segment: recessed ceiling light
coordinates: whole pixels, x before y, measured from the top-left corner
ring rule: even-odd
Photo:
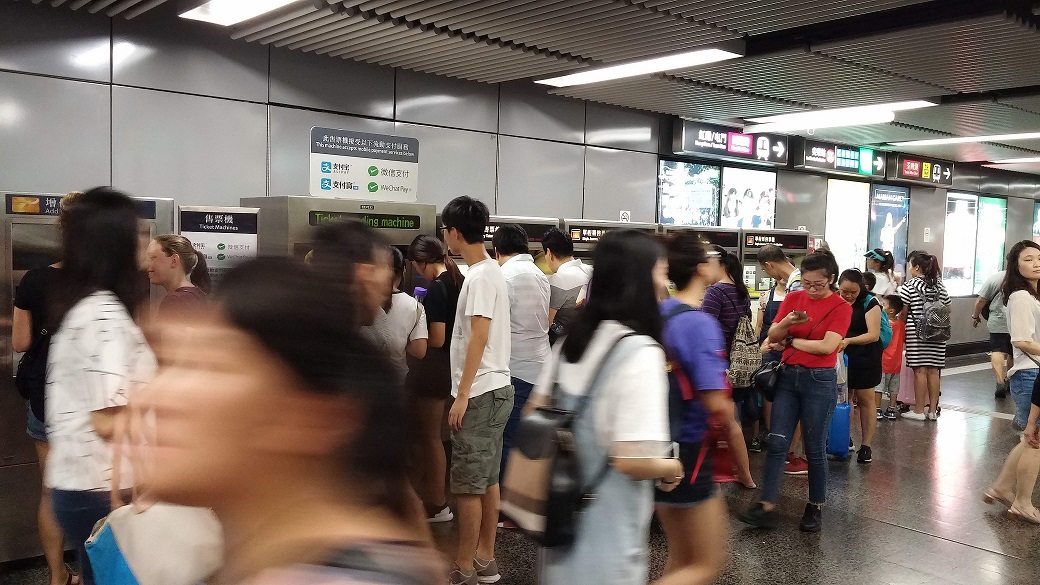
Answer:
[[[193,9],[179,14],[183,18],[204,21],[224,26],[228,26],[242,22],[293,3],[297,0],[210,0]]]
[[[1040,139],[1040,130],[1031,132],[996,135],[965,137],[956,137],[920,140],[891,143],[892,145],[901,147],[946,145],[967,143],[990,142],[999,142]]]
[[[749,133],[764,132],[780,132],[839,127],[881,124],[891,122],[896,118],[893,112],[935,106],[934,102],[923,100],[909,101],[812,111],[747,119],[753,124],[744,126],[744,131]]]
[[[1040,157],[1024,157],[1020,158],[1015,158],[992,161],[992,162],[988,164],[1012,164],[1035,163],[1040,163]]]
[[[743,43],[728,43],[725,48],[710,48],[691,51],[593,69],[563,76],[535,81],[536,83],[558,87],[565,87],[640,76],[655,73],[685,69],[697,66],[741,57],[744,53]]]

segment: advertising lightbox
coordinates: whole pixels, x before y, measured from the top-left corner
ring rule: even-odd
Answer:
[[[989,197],[984,197],[979,198],[977,217],[978,222],[975,270],[973,294],[977,294],[987,279],[1004,268],[1004,258],[1007,212],[1007,201],[1001,198]]]
[[[658,222],[666,225],[719,226],[719,215],[721,168],[717,166],[674,161],[662,160],[659,167],[658,198]]]
[[[721,227],[753,229],[772,229],[774,225],[776,194],[776,172],[762,171],[728,167],[724,167],[722,174],[722,191],[720,217]]]
[[[976,247],[978,223],[978,209],[979,201],[976,195],[964,193],[948,192],[943,255],[942,280],[950,296],[971,296],[974,290],[974,276],[976,261]]]
[[[863,269],[865,262],[864,255],[867,249],[868,225],[864,218],[868,217],[870,206],[870,184],[862,182],[830,179],[828,183],[825,238],[841,269],[858,268]]]
[[[894,271],[898,275],[905,275],[905,259],[907,254],[909,201],[909,188],[874,184],[871,189],[870,216],[868,228],[868,241],[869,249],[881,248],[892,253],[895,261]]]

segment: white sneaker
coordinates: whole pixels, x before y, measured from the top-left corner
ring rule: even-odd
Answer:
[[[928,419],[928,414],[924,413],[916,413],[912,411],[904,412],[901,416],[907,419],[920,421],[924,421]]]
[[[442,510],[433,515],[428,517],[427,520],[430,523],[438,523],[449,522],[453,520],[454,516],[449,506],[445,506]]]
[[[938,413],[930,412],[931,411],[927,412],[927,420],[932,421],[937,421],[938,417]]]

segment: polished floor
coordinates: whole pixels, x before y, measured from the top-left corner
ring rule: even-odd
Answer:
[[[781,506],[784,516],[781,527],[773,531],[753,531],[733,519],[729,536],[733,552],[719,584],[968,585],[1036,583],[1040,580],[1040,528],[1006,518],[1004,508],[982,504],[981,492],[995,477],[1018,436],[1011,430],[1011,399],[994,400],[992,375],[978,357],[952,360],[943,378],[943,412],[938,422],[880,421],[870,465],[830,461],[828,503],[824,512],[824,532],[804,535],[796,528],[806,499],[806,479],[785,477]],[[517,532],[500,531],[497,554],[505,585],[535,585],[535,549]],[[41,568],[24,566],[0,568],[0,585],[46,584]],[[725,494],[732,513],[750,504],[755,493],[726,485]],[[651,577],[658,576],[666,554],[662,536],[651,537]],[[455,538],[453,526],[438,527],[437,538],[446,551],[451,549]],[[764,455],[751,455],[757,478]],[[854,424],[853,437],[859,443],[858,424]]]

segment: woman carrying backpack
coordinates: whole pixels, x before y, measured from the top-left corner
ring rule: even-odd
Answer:
[[[857,463],[864,464],[872,462],[871,444],[881,413],[876,407],[875,388],[881,383],[883,345],[881,339],[882,308],[878,300],[869,293],[863,279],[864,274],[857,269],[843,271],[839,278],[839,291],[843,299],[852,305],[852,317],[848,332],[840,345],[848,358],[848,386],[858,405],[862,436],[860,449],[857,458]]]
[[[657,290],[669,282],[664,250],[652,236],[630,230],[618,230],[606,234],[595,249],[591,290],[595,290],[569,328],[568,336],[556,345],[551,361],[544,367],[525,410],[525,415],[553,400],[571,411],[586,395],[589,400],[572,426],[579,459],[581,485],[596,496],[576,519],[572,546],[543,549],[540,581],[546,585],[572,585],[576,583],[610,583],[614,585],[641,585],[647,583],[647,536],[654,503],[654,480],[660,481],[663,489],[676,489],[684,475],[683,463],[669,454],[668,395],[665,355],[659,343],[662,336],[662,319],[657,302]],[[596,374],[600,368],[610,372],[597,381]]]
[[[922,252],[911,256],[909,260],[909,273],[911,278],[899,288],[899,296],[906,305],[906,365],[913,369],[915,378],[915,405],[913,410],[903,413],[902,417],[913,420],[937,420],[940,388],[940,371],[945,365],[946,346],[950,335],[949,306],[951,302],[947,290],[939,279],[939,265],[935,256]]]

